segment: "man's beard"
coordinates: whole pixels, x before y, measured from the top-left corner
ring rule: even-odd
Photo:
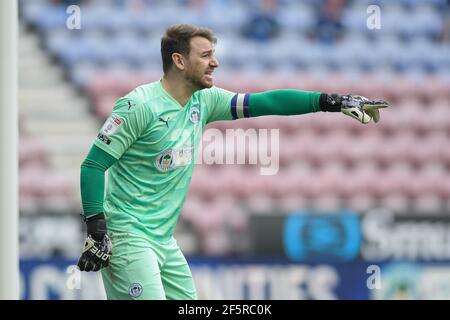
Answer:
[[[211,87],[211,86],[207,84],[202,81],[203,73],[201,76],[197,76],[197,74],[191,73],[187,73],[186,75],[186,79],[188,83],[190,83],[195,90],[196,91]]]

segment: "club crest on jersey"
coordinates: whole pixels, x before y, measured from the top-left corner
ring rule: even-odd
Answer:
[[[179,168],[187,166],[192,163],[193,154],[194,150],[192,146],[188,145],[184,145],[182,148],[176,149],[171,149],[163,151],[162,153],[158,155],[155,161],[156,166],[161,172],[165,172]]]
[[[195,124],[199,122],[200,118],[200,111],[198,107],[196,106],[194,106],[190,108],[189,114],[189,118],[191,121],[191,122]]]
[[[170,150],[166,150],[157,156],[155,163],[156,167],[161,171],[166,172],[174,168],[174,160],[173,156],[172,149],[168,149]]]
[[[123,121],[119,118],[117,116],[111,115],[106,121],[101,130],[101,133],[107,136],[114,134],[114,133],[117,129],[117,128],[123,124]]]
[[[139,283],[131,283],[128,290],[129,295],[135,298],[139,297],[142,293],[143,292],[143,288],[141,284]]]

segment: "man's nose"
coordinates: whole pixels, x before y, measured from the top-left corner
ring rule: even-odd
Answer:
[[[215,68],[219,67],[219,62],[217,58],[215,57],[213,57],[210,63],[211,66]]]

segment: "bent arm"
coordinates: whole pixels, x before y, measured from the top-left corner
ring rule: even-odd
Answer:
[[[82,204],[85,217],[89,217],[103,212],[103,207],[105,184],[105,173],[113,164],[117,162],[117,159],[112,156],[98,147],[93,145],[88,155],[81,165],[80,182]]]

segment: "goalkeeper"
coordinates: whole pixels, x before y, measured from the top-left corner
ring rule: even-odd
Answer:
[[[88,236],[77,266],[83,271],[101,271],[104,285],[108,299],[197,299],[196,291],[190,269],[183,254],[173,237],[173,232],[188,190],[194,167],[194,159],[206,124],[221,120],[229,120],[270,115],[296,115],[322,111],[327,112],[341,112],[362,123],[376,122],[380,119],[379,109],[389,106],[384,100],[372,101],[360,96],[331,94],[293,90],[276,90],[258,93],[240,94],[214,87],[212,73],[220,65],[214,55],[216,39],[210,30],[190,25],[176,25],[166,30],[161,42],[161,50],[164,75],[161,80],[137,88],[117,101],[109,118],[99,132],[96,141],[81,166],[81,195]],[[108,169],[109,175],[105,197],[105,173]]]

